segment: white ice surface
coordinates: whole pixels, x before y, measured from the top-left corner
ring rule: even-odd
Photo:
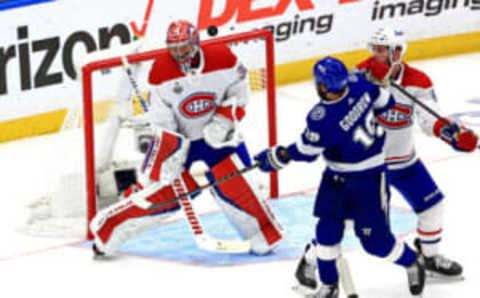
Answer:
[[[82,238],[56,239],[26,236],[15,231],[15,224],[22,220],[23,212],[22,206],[43,191],[48,191],[52,174],[62,169],[62,165],[55,162],[59,157],[52,147],[56,136],[45,136],[0,145],[0,163],[3,169],[1,177],[3,194],[0,215],[0,233],[2,237],[0,248],[0,297],[219,297],[296,297],[290,289],[296,261],[291,260],[240,266],[207,268],[162,261],[157,259],[127,256],[108,262],[93,262],[91,250],[73,245]],[[480,167],[480,152],[469,154],[456,153],[440,141],[426,137],[417,130],[417,150],[446,196],[447,203],[442,252],[464,264],[466,280],[460,283],[427,286],[424,297],[440,298],[463,297],[477,297],[480,289],[480,263],[478,259],[478,195],[478,171]],[[480,110],[480,105],[466,102],[471,99],[480,99],[480,53],[411,63],[429,74],[434,82],[439,99],[445,114]],[[375,298],[386,297],[408,297],[404,269],[366,255],[360,249],[346,253],[361,297]],[[277,89],[279,141],[284,144],[294,141],[303,127],[306,112],[317,99],[311,81],[283,87]],[[322,161],[310,165],[292,164],[280,174],[281,194],[311,189],[317,186],[323,166]],[[255,111],[250,110],[246,125],[250,127],[263,116],[262,105],[254,104],[260,107]],[[208,198],[201,198],[196,204],[200,213],[217,209]],[[253,128],[250,133],[247,129],[247,141],[254,143],[260,134]],[[392,204],[399,206],[405,205],[396,193]],[[465,118],[464,120],[480,125],[480,118]],[[406,239],[411,240],[413,234]]]

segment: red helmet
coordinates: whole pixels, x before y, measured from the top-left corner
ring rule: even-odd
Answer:
[[[199,34],[198,30],[194,25],[187,21],[183,20],[179,20],[171,23],[168,29],[167,35],[167,39],[166,43],[170,53],[177,63],[182,69],[185,72],[189,70],[191,66],[191,63],[195,56],[199,48]]]

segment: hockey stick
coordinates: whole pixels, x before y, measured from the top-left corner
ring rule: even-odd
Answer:
[[[182,196],[179,200],[182,210],[183,210],[190,228],[193,234],[197,246],[205,250],[221,253],[246,253],[250,251],[251,244],[249,240],[222,240],[213,238],[204,232],[200,220],[196,214],[189,196],[186,196],[182,181],[177,178],[174,182],[174,189]]]
[[[358,297],[352,277],[349,265],[347,259],[342,256],[341,256],[337,259],[336,263],[338,272],[339,272],[340,282],[344,291],[346,296],[349,298],[358,298]]]
[[[394,82],[390,82],[392,86],[410,99],[415,103],[422,107],[425,110],[433,116],[442,122],[449,127],[454,131],[456,131],[456,129],[454,125],[453,125],[435,111],[425,104],[419,100],[402,87]],[[480,149],[480,145],[476,148]]]
[[[198,187],[197,189],[176,197],[166,202],[154,204],[150,204],[147,208],[151,210],[162,208],[176,202],[180,200],[184,197],[191,196],[200,192],[204,190],[218,185],[228,180],[257,168],[260,166],[260,163],[256,163],[242,169],[220,178],[212,182]]]
[[[366,75],[371,74],[369,75],[373,78],[368,80],[372,81],[375,84],[384,86],[388,84],[396,89],[406,96],[415,103],[419,105],[429,113],[442,122],[451,128],[454,129],[454,128],[451,124],[435,111],[412,95],[401,86],[395,83],[391,78],[395,66],[400,65],[399,61],[390,66],[388,71],[382,80],[378,79],[373,75],[372,75],[370,71],[367,71]],[[383,83],[384,81],[389,83]]]
[[[399,85],[393,82],[390,82],[391,86],[392,86],[410,99],[415,103],[422,107],[425,110],[436,118],[441,121],[452,129],[454,129],[454,126],[445,119],[445,118],[438,114],[438,113],[422,102]]]

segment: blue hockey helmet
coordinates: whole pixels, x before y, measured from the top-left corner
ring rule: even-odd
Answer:
[[[336,93],[341,91],[347,86],[348,78],[348,71],[346,67],[343,62],[335,58],[331,57],[327,57],[318,61],[315,65],[313,69],[313,74],[317,86],[320,84],[324,84],[328,92],[332,92]]]

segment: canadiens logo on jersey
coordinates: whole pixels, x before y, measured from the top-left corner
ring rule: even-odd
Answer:
[[[406,127],[411,126],[413,122],[412,118],[413,114],[413,106],[397,103],[394,107],[387,111],[377,117],[378,121],[384,126],[388,128],[397,129]]]
[[[204,93],[195,93],[190,95],[186,98],[180,103],[180,109],[183,115],[188,118],[194,118],[204,116],[216,108],[215,99],[216,98],[215,93],[210,93],[206,92]]]

